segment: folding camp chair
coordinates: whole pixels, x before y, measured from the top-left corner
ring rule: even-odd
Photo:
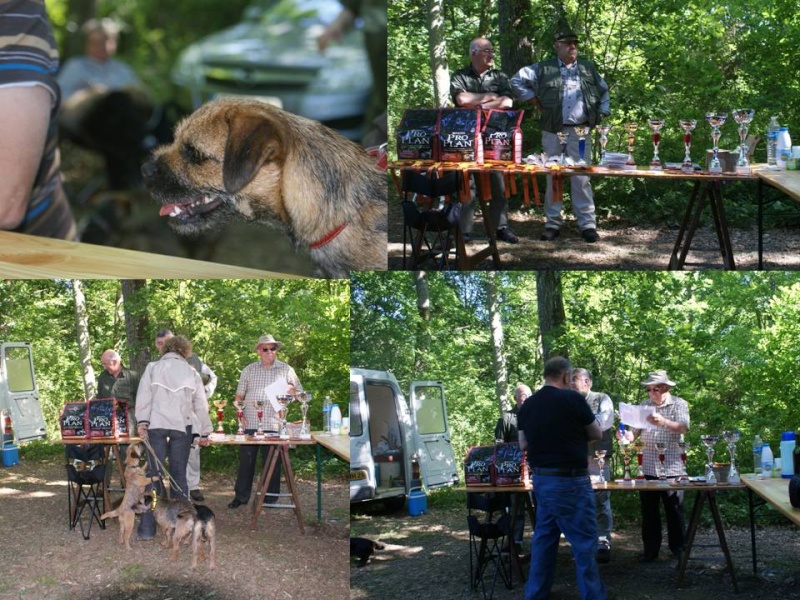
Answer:
[[[481,494],[477,493],[467,493],[469,538],[470,542],[470,584],[473,591],[480,586],[484,600],[492,599],[495,584],[499,574],[508,590],[512,588],[511,572],[508,557],[503,555],[503,550],[507,543],[510,530],[510,517],[505,511],[506,501],[505,496],[492,493]],[[483,513],[483,521],[477,517],[479,513]],[[473,511],[481,511],[474,515]],[[494,520],[496,513],[499,517]]]
[[[66,466],[68,486],[68,502],[69,530],[74,529],[78,524],[84,539],[89,539],[93,521],[96,521],[101,528],[105,530],[105,522],[100,520],[100,516],[105,512],[105,503],[104,498],[106,465],[104,459],[104,449],[102,445],[90,445],[86,450],[77,445],[67,445],[66,450]]]
[[[458,172],[450,172],[441,176],[424,174],[411,171],[403,171],[401,186],[403,197],[402,205],[404,218],[403,257],[403,269],[406,268],[407,243],[411,242],[411,270],[424,260],[422,247],[424,243],[427,248],[427,256],[434,258],[439,257],[439,267],[450,268],[450,259],[451,247],[455,252],[455,258],[458,259],[457,249],[458,245],[454,245],[454,237],[460,234],[460,215],[461,205],[458,198],[459,186]],[[429,198],[431,203],[426,207],[420,198]],[[442,197],[455,196],[448,202],[443,202]]]

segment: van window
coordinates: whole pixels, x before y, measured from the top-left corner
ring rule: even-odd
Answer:
[[[362,418],[361,418],[359,398],[359,392],[357,383],[351,381],[350,386],[350,409],[349,413],[350,417],[350,435],[353,437],[361,436],[363,432]]]
[[[441,388],[437,387],[420,387],[416,389],[416,417],[418,432],[423,435],[427,434],[444,433],[446,430],[446,426],[443,408],[444,401]]]
[[[30,354],[28,348],[21,348],[6,348],[5,352],[7,371],[7,380],[9,392],[14,393],[30,391],[34,390],[33,372],[31,367]]]

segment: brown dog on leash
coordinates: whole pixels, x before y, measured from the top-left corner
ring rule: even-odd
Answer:
[[[296,246],[308,248],[312,259],[324,277],[347,278],[351,270],[385,270],[387,266],[387,179],[362,148],[320,123],[297,116],[257,100],[223,99],[207,103],[177,125],[174,143],[156,150],[152,159],[141,168],[147,189],[163,205],[159,213],[181,234],[195,234],[220,225],[237,215],[247,220],[285,225]]]

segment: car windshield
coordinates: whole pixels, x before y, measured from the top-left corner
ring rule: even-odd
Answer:
[[[335,0],[257,0],[246,9],[245,16],[247,20],[260,22],[265,25],[289,21],[299,23],[306,27],[314,23],[328,24],[334,20],[341,10],[341,5]]]

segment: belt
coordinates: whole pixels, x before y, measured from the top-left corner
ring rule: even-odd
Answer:
[[[573,127],[588,126],[588,122],[583,122],[585,123],[575,124],[562,124],[563,127]]]
[[[532,471],[534,475],[545,476],[568,477],[582,477],[588,475],[588,469],[571,469],[549,468],[544,468],[534,467]]]

